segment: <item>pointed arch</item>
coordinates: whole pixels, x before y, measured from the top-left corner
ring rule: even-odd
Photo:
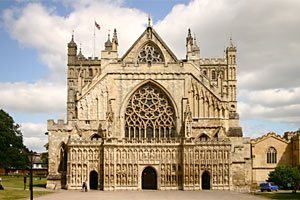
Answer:
[[[211,138],[208,134],[204,133],[202,133],[198,135],[196,139],[196,141],[206,141],[211,139]]]
[[[96,133],[97,134],[93,134],[90,138],[92,140],[97,140],[101,139],[101,136],[100,135]]]
[[[267,149],[266,153],[267,157],[267,164],[276,164],[277,162],[277,151],[275,147],[271,146]]]
[[[127,96],[120,110],[120,116],[124,116],[121,119],[121,136],[131,138],[131,132],[132,131],[134,132],[133,137],[135,137],[137,130],[139,134],[139,138],[152,134],[153,138],[168,137],[175,137],[177,134],[177,130],[178,110],[176,106],[175,102],[172,97],[166,89],[158,83],[152,80],[146,80],[137,85]],[[132,130],[131,127],[135,127]]]

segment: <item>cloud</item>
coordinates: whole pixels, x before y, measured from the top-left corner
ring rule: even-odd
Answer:
[[[31,150],[38,152],[44,152],[47,150],[42,146],[44,145],[48,142],[48,138],[45,134],[46,130],[47,132],[46,124],[41,124],[43,123],[38,124],[32,123],[21,123],[21,128],[20,128],[23,134],[23,138],[25,146]]]
[[[32,84],[23,82],[11,83],[0,83],[0,106],[6,110],[10,112],[18,113],[37,114],[44,113],[51,114],[55,114],[59,116],[64,116],[66,108],[66,99],[67,91],[65,86],[61,85],[56,85],[52,83],[37,82]]]
[[[195,33],[201,52],[201,57],[222,57],[224,45],[228,45],[230,35],[232,35],[234,43],[238,49],[238,83],[240,88],[254,90],[297,87],[300,83],[299,75],[300,71],[298,58],[300,54],[300,43],[299,39],[300,26],[297,25],[300,20],[299,10],[300,8],[300,1],[288,1],[283,4],[278,0],[267,0],[263,1],[255,0],[251,1],[229,0],[195,0],[186,5],[176,5],[166,17],[155,25],[156,29],[181,59],[185,57],[185,38],[187,34],[187,29],[191,28],[193,33]]]
[[[72,12],[66,17],[58,15],[55,7],[47,7],[39,3],[29,3],[23,9],[17,8],[13,8],[5,10],[3,16],[4,22],[4,26],[12,38],[18,41],[21,48],[32,48],[37,50],[39,59],[42,63],[48,67],[50,72],[47,78],[51,81],[55,82],[66,83],[67,55],[67,44],[71,39],[72,30],[75,30],[75,40],[82,45],[83,54],[88,57],[93,56],[94,42],[93,36],[94,32],[94,17],[101,27],[101,31],[96,31],[96,56],[100,56],[100,52],[104,47],[104,43],[107,39],[108,30],[112,30],[116,27],[119,33],[120,49],[121,54],[129,47],[144,29],[144,25],[147,21],[147,15],[139,10],[120,7],[121,3],[118,1],[78,1],[73,2],[69,1],[65,1],[66,6],[72,3],[73,8]]]
[[[300,29],[299,20],[300,1],[285,1],[284,5],[280,0],[251,1],[240,0],[195,0],[186,5],[182,4],[175,5],[170,13],[163,19],[153,25],[155,29],[179,58],[185,58],[185,38],[187,34],[187,29],[191,28],[197,39],[201,52],[201,57],[223,57],[224,46],[228,46],[229,36],[233,35],[233,40],[238,49],[238,66],[239,112],[243,120],[254,119],[295,124],[299,124],[300,114],[298,99],[299,99],[300,71],[299,63],[300,47],[299,35]],[[101,26],[101,30],[96,32],[96,56],[99,56],[106,40],[108,31],[117,28],[119,41],[119,58],[129,48],[144,30],[147,22],[147,14],[139,10],[131,8],[126,8],[126,1],[118,1],[64,0],[63,4],[70,9],[68,14],[61,16],[55,6],[47,6],[39,2],[28,3],[24,7],[7,9],[3,14],[4,27],[13,39],[17,40],[21,48],[31,48],[37,50],[39,61],[49,68],[49,74],[38,82],[33,84],[25,83],[0,83],[0,106],[6,107],[15,112],[40,113],[65,112],[66,79],[67,45],[71,38],[72,29],[75,31],[75,41],[81,45],[83,53],[86,57],[94,55],[93,49],[94,17]]]

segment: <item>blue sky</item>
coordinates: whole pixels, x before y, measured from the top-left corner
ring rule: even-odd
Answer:
[[[17,123],[21,124],[25,143],[28,147],[37,151],[43,151],[42,145],[48,140],[45,135],[47,119],[65,118],[66,84],[66,46],[71,37],[72,30],[74,30],[77,44],[82,43],[83,52],[85,56],[92,56],[93,17],[100,24],[101,28],[96,37],[97,44],[96,48],[97,52],[101,51],[109,29],[117,28],[120,46],[120,57],[140,35],[146,26],[148,13],[152,16],[153,26],[177,56],[181,59],[185,57],[185,40],[187,29],[191,28],[197,39],[201,52],[201,57],[222,57],[224,48],[229,43],[229,37],[233,36],[234,43],[238,48],[238,109],[241,119],[241,123],[245,136],[258,137],[271,131],[281,135],[286,131],[296,131],[300,126],[300,68],[298,58],[300,54],[300,28],[298,23],[300,19],[299,11],[300,1],[287,0],[283,6],[279,0],[252,1],[220,0],[196,0],[192,1],[184,0],[139,0],[115,1],[65,0],[61,1],[53,0],[30,0],[6,1],[1,0],[0,5],[0,42],[1,65],[0,82],[0,107],[10,113]]]

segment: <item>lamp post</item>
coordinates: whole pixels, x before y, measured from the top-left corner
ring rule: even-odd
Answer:
[[[33,177],[32,173],[33,161],[33,153],[31,149],[30,153],[31,157],[30,155],[31,158],[30,163],[30,187],[29,185],[30,189],[30,200],[33,200]]]

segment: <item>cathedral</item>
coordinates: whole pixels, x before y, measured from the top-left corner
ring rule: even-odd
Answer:
[[[85,57],[74,41],[74,35],[68,44],[67,103],[67,121],[62,120],[54,121],[48,119],[49,157],[49,165],[47,183],[47,188],[56,189],[81,189],[82,183],[86,181],[89,189],[112,190],[139,190],[146,189],[169,190],[201,190],[205,189],[224,190],[248,189],[253,182],[252,157],[251,150],[257,144],[249,138],[243,137],[242,129],[239,124],[239,117],[237,110],[236,48],[231,39],[224,53],[224,58],[204,59],[200,57],[200,50],[189,28],[186,39],[186,58],[180,61],[177,57],[153,28],[149,20],[147,28],[121,58],[118,54],[118,36],[115,28],[112,38],[108,37],[100,57]]]

